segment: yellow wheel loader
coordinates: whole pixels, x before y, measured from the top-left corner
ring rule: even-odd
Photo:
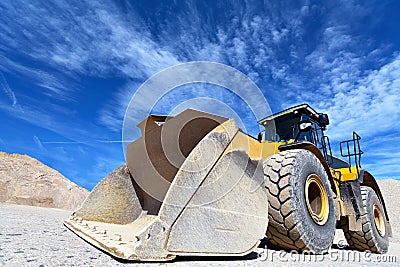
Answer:
[[[240,130],[234,120],[191,109],[186,110],[174,117],[169,116],[151,115],[138,124],[143,136],[127,146],[126,164],[117,169],[101,181],[92,191],[79,210],[75,211],[65,223],[66,227],[91,244],[116,258],[143,261],[166,261],[181,255],[245,255],[259,245],[261,239],[267,236],[272,244],[280,248],[321,253],[329,249],[332,244],[336,228],[342,228],[351,248],[382,253],[387,251],[391,229],[383,197],[373,176],[360,167],[361,150],[359,143],[360,138],[355,132],[352,139],[340,143],[341,156],[348,158],[348,162],[332,156],[329,140],[324,131],[329,122],[328,115],[317,112],[304,103],[258,121],[265,128],[256,139]]]

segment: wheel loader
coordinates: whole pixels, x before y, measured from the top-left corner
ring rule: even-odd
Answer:
[[[264,130],[255,138],[242,131],[232,119],[191,109],[186,110],[176,116],[151,115],[138,124],[142,136],[127,146],[126,164],[118,168],[96,185],[81,207],[65,221],[65,226],[92,245],[117,258],[141,261],[167,261],[181,255],[245,255],[258,246],[261,239],[267,237],[271,244],[281,249],[322,253],[331,248],[336,228],[342,228],[350,248],[381,253],[387,252],[391,230],[389,219],[382,194],[374,177],[360,166],[361,151],[359,134],[353,133],[353,139],[340,142],[340,153],[346,160],[333,156],[329,139],[324,133],[329,122],[328,115],[317,112],[305,103],[288,109],[258,121]]]

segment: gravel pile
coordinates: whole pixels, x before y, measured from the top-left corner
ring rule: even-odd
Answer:
[[[393,237],[391,240],[394,242],[400,242],[400,207],[399,209],[400,201],[400,181],[392,179],[385,180],[378,180],[378,183],[383,195],[389,215],[389,219],[391,222]]]
[[[26,155],[12,154],[0,152],[0,202],[15,204],[28,205],[52,208],[59,208],[69,210],[74,210],[79,208],[89,193],[87,190],[73,183],[57,171],[49,167],[37,160]]]

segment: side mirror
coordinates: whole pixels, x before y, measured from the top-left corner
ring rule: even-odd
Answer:
[[[318,118],[320,126],[324,127],[328,125],[329,125],[329,119],[327,114],[320,113],[319,115],[318,113]]]
[[[260,132],[257,137],[257,139],[260,143],[262,140],[262,132]]]

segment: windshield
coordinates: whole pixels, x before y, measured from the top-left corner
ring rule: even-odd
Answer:
[[[294,139],[298,131],[297,126],[300,121],[300,117],[292,114],[287,114],[289,115],[278,117],[273,120],[267,121],[267,124],[265,126],[265,139],[269,141],[289,141],[290,139]],[[276,132],[276,134],[273,133]]]

